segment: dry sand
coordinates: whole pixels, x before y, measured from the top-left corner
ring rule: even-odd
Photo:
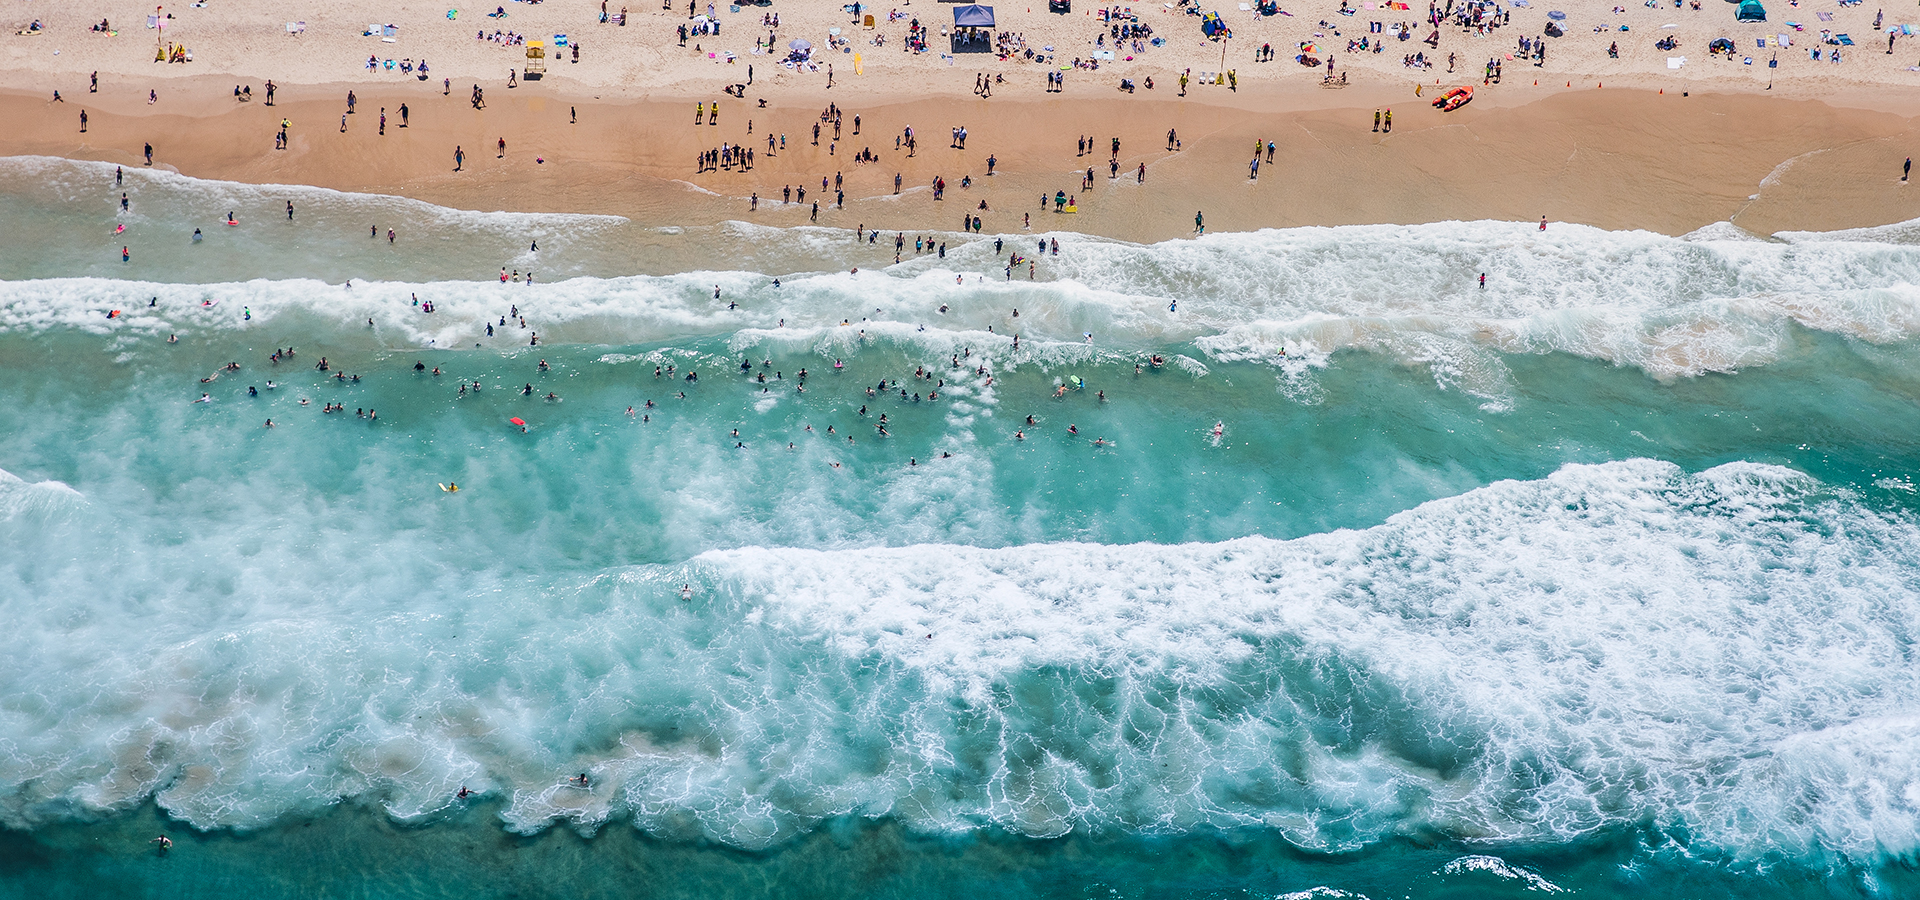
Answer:
[[[1149,241],[1186,234],[1203,208],[1211,230],[1480,218],[1569,221],[1680,234],[1722,220],[1761,233],[1884,224],[1920,216],[1898,167],[1915,145],[1920,77],[1904,42],[1889,56],[1869,6],[1769,3],[1769,25],[1733,25],[1733,5],[1716,0],[1691,8],[1566,4],[1568,36],[1549,40],[1546,65],[1504,60],[1503,83],[1481,87],[1478,64],[1544,25],[1547,6],[1507,8],[1514,24],[1482,37],[1443,24],[1438,48],[1390,38],[1385,53],[1335,53],[1351,84],[1331,89],[1290,57],[1303,39],[1324,51],[1367,33],[1366,21],[1414,22],[1424,10],[1336,14],[1339,2],[1284,6],[1293,17],[1220,10],[1238,34],[1224,45],[1200,39],[1198,19],[1154,5],[1134,7],[1167,43],[1132,60],[1068,71],[1065,93],[1044,94],[1043,64],[971,54],[901,53],[902,22],[865,31],[832,3],[720,9],[723,32],[677,46],[673,32],[687,12],[633,9],[629,27],[597,24],[597,2],[508,3],[503,21],[469,8],[448,22],[445,4],[346,2],[294,16],[282,5],[214,0],[205,8],[173,7],[165,34],[142,26],[148,8],[132,3],[25,1],[12,8],[14,29],[40,18],[43,34],[0,36],[11,93],[0,94],[0,154],[43,154],[138,164],[143,143],[155,144],[157,163],[194,176],[400,194],[459,208],[612,213],[644,222],[698,224],[734,218],[787,225],[805,222],[823,178],[845,178],[846,209],[822,205],[821,224],[889,229],[959,229],[964,214],[981,215],[986,232],[1018,231],[1030,212],[1035,226]],[[1100,24],[1083,1],[1068,17],[999,5],[1000,26],[1065,59],[1090,57]],[[836,82],[750,54],[761,15],[779,11],[778,47],[799,36],[824,46],[837,26],[861,55],[832,53]],[[581,63],[554,59],[548,79],[507,88],[507,69],[524,61],[522,49],[473,39],[479,28],[566,35],[583,45]],[[755,169],[694,174],[696,154],[726,142],[756,149]],[[1074,190],[1089,165],[1097,175],[1074,217],[1039,212],[1040,194]],[[1811,61],[1805,51],[1822,28],[1852,33],[1840,64]],[[363,67],[367,54],[432,62],[431,81]],[[1176,73],[1218,70],[1223,54],[1239,88],[1197,85],[1178,97]],[[843,139],[810,145],[811,126],[829,102],[843,110]],[[1450,114],[1429,107],[1436,88],[1475,84],[1475,102]],[[1769,71],[1754,38],[1784,31],[1797,41]],[[1725,34],[1757,63],[1705,58],[1705,41]],[[170,39],[194,48],[194,63],[153,63],[154,46]],[[1246,164],[1256,141],[1274,141],[1276,158],[1251,182]],[[951,5],[898,6],[934,25],[951,21]],[[894,149],[894,138],[912,124],[922,140],[914,158]],[[970,93],[978,72],[1005,78],[989,100]],[[808,205],[772,203],[783,185],[808,186]],[[756,77],[744,100],[720,94],[753,64]],[[718,101],[720,125],[695,125],[695,104]],[[375,21],[399,26],[394,44],[359,34]],[[1408,70],[1399,60],[1417,50],[1440,62],[1434,70]],[[1394,109],[1392,134],[1370,131],[1375,107]],[[1121,138],[1121,178],[1107,177],[1110,138]],[[1151,76],[1156,89],[1120,93],[1117,79]],[[292,119],[290,149],[273,149],[280,118]],[[466,96],[474,83],[486,88],[487,109],[472,110]],[[344,134],[339,127],[349,89],[360,102]],[[1253,63],[1254,49],[1269,41],[1281,62]],[[967,150],[947,147],[950,128],[967,126]],[[1671,55],[1650,45],[1669,32],[1682,42]],[[941,175],[950,187],[939,203],[924,186]],[[87,31],[103,16],[121,30],[115,37]],[[787,149],[766,155],[767,132],[787,137]],[[280,86],[277,106],[263,105],[266,78]],[[1077,157],[1076,138],[1093,136],[1096,152]],[[1445,75],[1447,53],[1474,77]],[[1165,151],[1167,129],[1178,129],[1183,150]],[[252,86],[253,102],[234,102],[235,84]],[[872,148],[880,162],[853,165],[859,149]],[[465,170],[452,172],[454,146],[467,150]],[[1593,33],[1600,23],[1631,25],[1632,32]],[[307,21],[303,35],[286,35],[288,18]],[[376,133],[380,107],[390,114],[386,135]],[[1680,71],[1666,68],[1668,55],[1689,58]],[[733,64],[705,58],[728,49]],[[893,195],[896,172],[909,190]]]

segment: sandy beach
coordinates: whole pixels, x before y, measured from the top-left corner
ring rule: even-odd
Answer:
[[[1111,32],[1084,3],[1067,16],[999,6],[997,29],[1029,50],[1053,47],[1052,62],[951,53],[936,33],[922,55],[898,49],[911,19],[950,26],[952,5],[903,6],[868,30],[834,7],[717,9],[723,33],[677,40],[688,10],[630,10],[627,27],[601,23],[594,3],[512,3],[503,18],[416,4],[336,3],[291,35],[280,13],[221,4],[162,9],[168,28],[147,28],[139,5],[84,4],[23,15],[1,42],[10,71],[0,108],[16,124],[0,141],[0,154],[40,154],[138,165],[149,142],[157,165],[200,177],[399,194],[464,209],[609,213],[669,225],[740,219],[772,224],[818,223],[889,230],[954,229],[976,214],[985,233],[1040,227],[1151,241],[1190,233],[1198,210],[1213,230],[1461,219],[1558,220],[1679,234],[1728,219],[1757,234],[1884,224],[1920,215],[1900,176],[1920,106],[1906,51],[1823,44],[1779,21],[1794,17],[1868,38],[1875,10],[1833,7],[1831,24],[1783,3],[1770,24],[1734,24],[1731,4],[1687,8],[1575,6],[1540,66],[1510,55],[1549,18],[1537,7],[1502,7],[1511,23],[1490,32],[1413,22],[1438,45],[1391,39],[1417,12],[1320,4],[1269,17],[1227,9],[1232,40],[1203,40],[1197,17],[1157,5],[1136,16],[1162,44],[1086,69]],[[1765,51],[1780,67],[1704,55],[1712,37],[1736,34],[1748,49],[1783,31],[1795,46]],[[481,29],[543,38],[553,56],[546,79],[521,82],[524,47],[475,37]],[[761,51],[769,42],[783,51],[795,39],[821,43],[817,71],[779,65]],[[697,172],[698,154],[725,145],[754,149],[753,167]],[[1304,47],[1333,58],[1341,87],[1287,57]],[[1477,89],[1471,104],[1450,113],[1429,105],[1437,93],[1464,83]],[[1346,52],[1373,20],[1385,20],[1387,52]],[[431,77],[407,76],[379,61],[404,53],[431,61]],[[813,143],[813,126],[830,106],[840,111],[842,136]],[[1079,213],[1041,212],[1041,194],[1074,196]],[[155,48],[191,47],[193,63],[154,63]],[[1233,87],[1176,81],[1231,69]],[[1248,159],[1270,141],[1275,156],[1251,179]],[[1807,46],[1848,51],[1840,63],[1810,60]],[[807,188],[806,203],[778,203],[783,188]],[[1501,81],[1483,84],[1487,58],[1499,57]],[[911,156],[895,142],[911,126],[919,138]],[[1050,94],[1044,72],[1064,70],[1062,91]],[[391,20],[393,43],[362,33]],[[1402,58],[1418,50],[1435,65],[1409,69]],[[288,148],[274,149],[281,120],[290,121]],[[1394,111],[1390,134],[1373,124],[1382,109]],[[1665,34],[1681,42],[1670,52],[1651,46]],[[950,145],[956,127],[969,131],[964,150]],[[88,31],[104,17],[118,34]],[[1279,62],[1253,61],[1268,44]],[[557,33],[582,53],[552,47]],[[978,78],[1001,80],[983,97]],[[718,125],[695,115],[712,104]],[[757,27],[777,11],[779,28]]]

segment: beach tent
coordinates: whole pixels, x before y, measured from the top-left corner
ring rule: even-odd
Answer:
[[[1216,10],[1215,12],[1206,12],[1202,17],[1201,26],[1204,34],[1210,38],[1215,36],[1225,31],[1226,27]]]
[[[995,23],[993,7],[988,6],[972,5],[954,7],[954,23],[956,27],[987,28],[993,28]]]
[[[1766,11],[1759,0],[1742,0],[1737,9],[1736,20],[1742,22],[1766,22]]]

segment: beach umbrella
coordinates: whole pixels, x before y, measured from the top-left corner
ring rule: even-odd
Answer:
[[[1549,12],[1547,14],[1550,19],[1558,21],[1566,19],[1566,15],[1563,11],[1555,10]]]
[[[812,44],[804,39],[796,39],[788,43],[789,48],[798,51],[804,51],[812,48]]]

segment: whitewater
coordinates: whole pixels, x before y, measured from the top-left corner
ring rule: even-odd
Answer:
[[[1291,229],[1143,245],[1073,235],[931,236],[939,250],[905,255],[834,229],[667,228],[613,218],[465,212],[399,199],[128,172],[133,209],[120,215],[110,166],[18,158],[0,162],[9,251],[0,271],[0,684],[0,859],[0,896],[85,896],[155,887],[138,845],[158,827],[196,844],[179,875],[279,897],[345,889],[326,867],[252,860],[351,859],[367,896],[509,895],[503,883],[557,886],[613,861],[654,871],[660,893],[845,895],[849,870],[870,873],[854,894],[1219,896],[1896,896],[1911,890],[1920,840],[1920,487],[1920,250],[1914,226],[1759,238],[1722,224],[1684,237],[1502,222]],[[59,861],[131,840],[77,881]],[[405,874],[416,865],[480,872],[425,888]],[[516,863],[467,845],[511,839]]]

